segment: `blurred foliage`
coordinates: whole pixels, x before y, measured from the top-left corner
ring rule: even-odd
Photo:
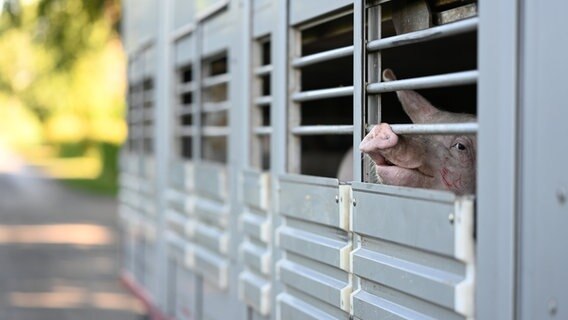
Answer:
[[[0,139],[19,149],[50,146],[62,157],[83,156],[90,150],[97,149],[103,164],[99,177],[116,174],[116,160],[110,158],[107,154],[115,154],[126,135],[126,126],[124,122],[125,98],[125,60],[117,29],[120,18],[120,0],[0,0],[0,86]]]

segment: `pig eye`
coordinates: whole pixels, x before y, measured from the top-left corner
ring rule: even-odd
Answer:
[[[465,145],[461,143],[457,142],[459,143],[457,143],[453,146],[455,147],[459,150],[462,151],[467,149]]]

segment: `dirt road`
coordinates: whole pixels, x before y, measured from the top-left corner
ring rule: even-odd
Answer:
[[[96,196],[69,189],[57,182],[41,177],[35,172],[21,165],[18,160],[0,152],[0,320],[97,320],[104,319],[129,320],[140,319],[143,309],[140,303],[118,283],[119,248],[119,236],[117,225],[116,202],[108,197]]]

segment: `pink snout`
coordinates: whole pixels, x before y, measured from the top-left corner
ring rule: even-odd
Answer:
[[[367,153],[372,153],[373,151],[386,149],[390,148],[394,146],[398,143],[398,137],[392,130],[389,124],[385,123],[381,123],[380,125],[376,125],[365,137],[359,146],[361,151]]]

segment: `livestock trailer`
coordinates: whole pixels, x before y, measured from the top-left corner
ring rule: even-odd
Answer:
[[[568,260],[566,255],[568,171],[566,84],[568,48],[566,40],[568,1],[477,0],[124,0],[122,30],[128,61],[128,137],[120,157],[120,216],[123,236],[122,261],[123,279],[147,304],[155,319],[523,319],[568,318]],[[456,196],[453,192],[377,184],[369,161],[357,148],[374,123],[388,122],[402,135],[461,134],[477,139],[476,193]],[[418,90],[441,109],[478,115],[476,124],[410,125],[393,92],[397,90]],[[380,74],[386,67],[395,70],[401,80],[385,83]]]

